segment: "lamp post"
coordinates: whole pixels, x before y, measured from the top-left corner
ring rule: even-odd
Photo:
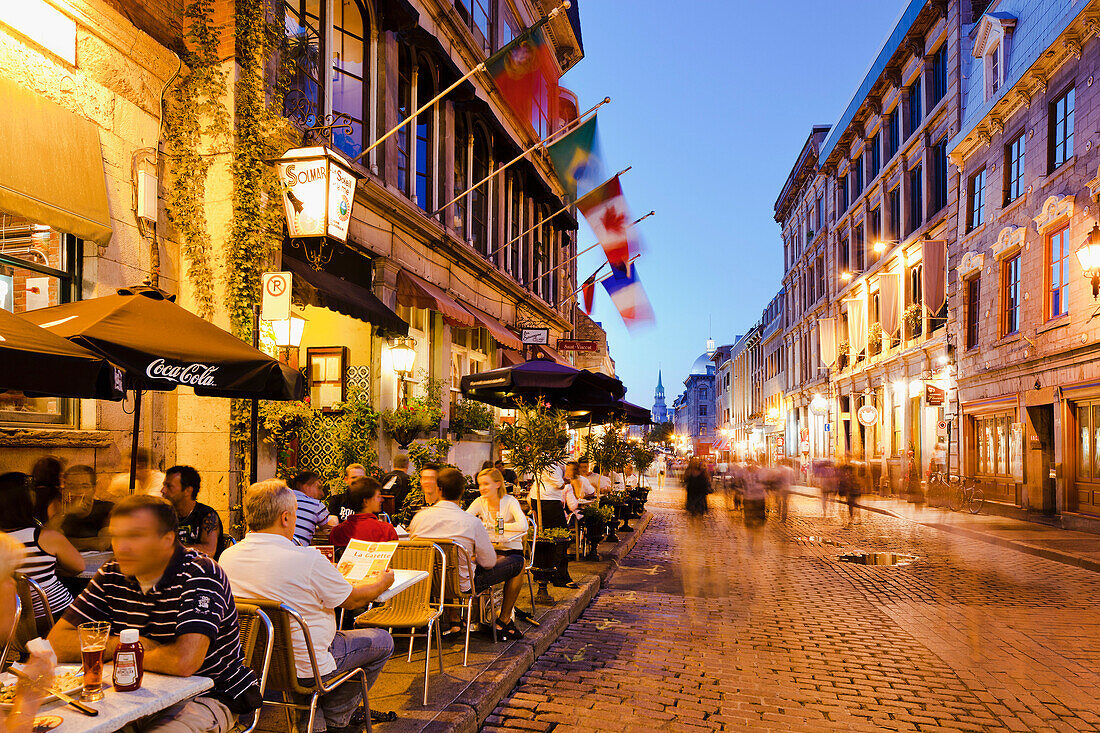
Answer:
[[[285,218],[291,246],[302,249],[309,264],[319,271],[332,259],[334,245],[346,244],[354,200],[357,175],[353,170],[351,164],[337,152],[322,146],[290,149],[277,160],[280,182],[282,187]]]
[[[402,337],[397,340],[390,351],[393,368],[399,379],[399,406],[405,404],[405,382],[411,376],[414,366],[416,354],[410,338]]]

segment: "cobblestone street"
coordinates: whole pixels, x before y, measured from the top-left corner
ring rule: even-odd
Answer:
[[[795,496],[786,524],[771,513],[761,531],[746,532],[739,513],[727,513],[720,496],[712,496],[711,514],[698,526],[688,522],[679,490],[654,491],[648,508],[656,514],[646,534],[586,612],[543,654],[486,722],[485,731],[568,731],[702,730],[850,731],[904,730],[1031,731],[1100,730],[1100,574],[877,514],[861,511],[850,528],[834,506],[824,519],[820,501]],[[920,557],[913,565],[878,567],[837,562],[837,555],[850,551],[903,551]]]

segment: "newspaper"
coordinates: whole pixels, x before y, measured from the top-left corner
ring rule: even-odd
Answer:
[[[373,579],[386,570],[397,547],[397,542],[366,542],[361,540],[351,539],[336,569],[349,581],[354,582]]]

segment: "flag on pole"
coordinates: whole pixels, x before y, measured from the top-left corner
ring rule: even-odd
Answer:
[[[593,307],[595,290],[595,286],[597,270],[589,278],[585,280],[582,286],[583,304],[584,311],[591,316]]]
[[[597,187],[606,177],[597,132],[597,121],[595,115],[589,120],[548,147],[548,152],[553,163],[556,174],[563,186],[574,200],[579,196],[583,196]]]
[[[615,176],[576,202],[595,234],[605,253],[608,261],[613,268],[623,268],[630,259],[640,254],[641,248],[640,243],[633,233],[632,218],[619,182],[619,176]]]
[[[653,323],[655,319],[652,309],[645,291],[637,277],[635,268],[632,263],[627,263],[623,268],[613,267],[610,275],[602,281],[605,288],[619,312],[627,328],[632,330],[638,326]]]
[[[823,364],[831,370],[837,359],[835,335],[835,318],[818,318],[819,333],[820,357]]]
[[[536,24],[487,61],[486,67],[499,91],[516,115],[532,123],[536,130],[541,130],[536,116],[543,116],[548,120],[554,120],[558,95],[558,79],[553,48],[547,41],[540,24]]]
[[[947,242],[943,240],[923,240],[922,245],[922,286],[923,303],[929,310],[932,315],[937,314],[946,301],[947,256]]]

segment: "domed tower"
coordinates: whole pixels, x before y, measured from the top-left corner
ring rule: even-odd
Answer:
[[[654,402],[652,410],[652,419],[654,423],[662,423],[668,421],[668,411],[665,402],[665,392],[662,381],[661,371],[659,369],[658,381],[654,396]]]

